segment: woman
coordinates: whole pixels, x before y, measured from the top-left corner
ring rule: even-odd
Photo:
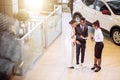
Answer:
[[[76,38],[75,33],[75,27],[77,26],[77,22],[75,20],[71,20],[69,23],[70,25],[67,30],[66,33],[66,37],[65,44],[67,57],[67,67],[71,69],[74,69],[73,62],[73,55],[75,42]]]
[[[95,72],[99,72],[101,69],[101,59],[102,51],[104,46],[103,41],[103,37],[104,39],[103,35],[102,30],[101,32],[99,21],[98,20],[96,21],[92,24],[92,26],[95,30],[94,35],[94,39],[92,36],[92,41],[93,39],[96,43],[95,46],[94,50],[95,48],[94,53],[94,58],[95,56],[94,61],[94,65],[91,69],[91,70],[95,70]]]

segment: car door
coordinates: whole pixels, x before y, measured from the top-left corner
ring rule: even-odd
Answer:
[[[106,5],[102,0],[97,0],[96,3],[95,7],[96,13],[95,11],[96,19],[100,21],[100,24],[103,29],[104,27],[104,29],[109,31],[110,29],[111,26],[112,28],[113,21],[110,10],[109,9]]]
[[[82,15],[90,22],[92,22],[96,20],[96,19],[95,15],[94,15],[96,11],[94,10],[95,2],[97,0],[82,0],[82,1],[84,4],[85,5],[83,11],[84,14]]]

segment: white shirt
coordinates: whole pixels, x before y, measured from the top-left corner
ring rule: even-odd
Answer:
[[[83,31],[84,29],[84,25],[80,25],[80,27]]]
[[[95,42],[103,42],[103,37],[104,39],[103,34],[100,28],[96,29],[95,28],[94,38]]]

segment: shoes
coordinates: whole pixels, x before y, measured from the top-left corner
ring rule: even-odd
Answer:
[[[83,63],[81,63],[80,66],[83,66]]]
[[[76,65],[76,69],[79,69],[80,68],[78,64]]]
[[[90,69],[93,70],[96,68],[97,68],[98,65],[97,64],[93,64],[95,65]]]
[[[76,67],[76,69],[79,69],[84,67],[83,63],[79,64],[81,65],[77,64]]]
[[[94,64],[94,66],[90,69],[93,70],[95,71],[93,72],[99,72],[101,69],[101,67],[96,64]]]
[[[98,72],[102,69],[100,68],[102,67],[98,66],[95,71],[96,72]]]
[[[74,67],[72,65],[71,67],[67,67],[70,69],[74,69]]]

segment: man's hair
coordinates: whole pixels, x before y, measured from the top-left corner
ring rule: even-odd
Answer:
[[[81,20],[85,21],[86,20],[83,16],[81,19]]]

